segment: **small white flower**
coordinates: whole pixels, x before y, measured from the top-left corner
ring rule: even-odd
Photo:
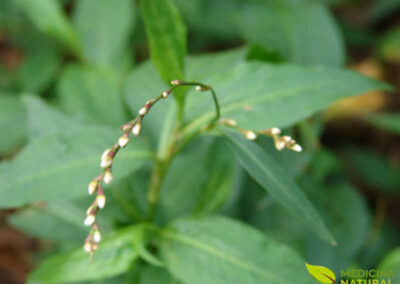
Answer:
[[[88,186],[88,191],[89,195],[91,195],[96,191],[98,186],[98,182],[96,181],[91,181]]]
[[[142,107],[139,111],[139,113],[138,111],[139,115],[143,115],[142,116],[146,114],[148,110],[146,107]]]
[[[107,168],[111,166],[113,161],[112,157],[108,156],[104,156],[106,157],[102,158],[100,165],[103,168]]]
[[[113,176],[110,170],[106,170],[104,175],[103,180],[105,184],[110,184],[113,178]]]
[[[106,198],[104,194],[101,194],[97,196],[96,199],[97,206],[101,209],[105,207],[106,202]]]
[[[140,132],[141,128],[141,124],[140,123],[136,123],[132,129],[132,133],[134,136],[138,136]]]
[[[249,140],[255,140],[257,138],[257,134],[255,132],[251,131],[245,131],[244,133],[245,137]]]
[[[122,148],[124,148],[129,142],[129,137],[128,137],[124,135],[125,136],[121,136],[118,141],[118,145]]]
[[[292,141],[292,138],[290,136],[284,135],[286,136],[282,136],[281,139],[286,142],[287,142],[287,143]]]
[[[85,218],[84,223],[85,226],[89,226],[93,225],[96,219],[95,215],[91,214],[89,215]]]
[[[182,84],[184,82],[180,80],[173,80],[172,82],[171,80],[171,85],[176,85],[174,86]]]
[[[219,122],[222,124],[233,127],[237,126],[237,124],[235,120],[229,118],[227,119],[223,119]]]
[[[274,143],[275,147],[278,151],[280,151],[284,149],[286,145],[286,142],[280,137],[276,137],[278,138],[274,139]]]
[[[301,152],[302,151],[302,147],[298,144],[295,144],[291,146],[290,149],[297,152]]]
[[[102,237],[101,238],[101,234],[99,230],[95,230],[93,234],[93,240],[95,243],[99,243],[100,242]]]
[[[162,94],[162,96],[164,99],[168,97],[169,96],[169,92],[168,91],[164,91]]]
[[[273,136],[281,134],[281,130],[279,128],[273,127],[275,128],[271,128],[270,131],[271,135],[275,135]]]
[[[84,247],[84,251],[89,252],[93,251],[92,250],[92,244],[90,242],[86,241],[84,244],[83,249]]]

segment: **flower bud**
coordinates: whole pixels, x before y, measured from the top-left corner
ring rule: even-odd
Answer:
[[[302,151],[302,147],[298,144],[294,144],[292,145],[288,148],[296,152],[300,152]]]
[[[92,243],[91,249],[92,251],[96,251],[98,248],[98,244],[96,243]]]
[[[85,226],[90,226],[94,224],[96,219],[95,215],[91,213],[92,214],[90,214],[85,218],[84,223]]]
[[[139,110],[138,114],[139,112],[139,115],[143,116],[144,115],[147,113],[148,109],[146,106],[144,107],[143,107]]]
[[[271,135],[275,136],[276,135],[280,135],[281,133],[281,129],[274,127],[275,128],[271,128],[270,131]]]
[[[125,134],[119,138],[118,141],[118,145],[122,148],[123,148],[129,143],[129,139],[128,135],[125,135]]]
[[[181,80],[173,80],[172,82],[171,80],[171,85],[178,86],[176,85],[180,85],[184,82]]]
[[[195,89],[200,92],[208,91],[210,88],[211,87],[205,86],[197,85]]]
[[[220,122],[221,124],[233,127],[237,126],[237,124],[235,120],[231,119],[224,119],[220,120]]]
[[[138,136],[140,132],[141,128],[141,123],[139,122],[137,123],[136,123],[132,129],[132,133],[134,136]]]
[[[105,206],[106,202],[106,198],[104,194],[98,194],[96,198],[96,202],[98,207],[101,209],[103,209]]]
[[[101,240],[101,234],[99,230],[97,228],[95,231],[94,229],[93,236],[93,240],[95,243],[99,243]]]
[[[246,131],[243,132],[244,136],[249,140],[255,140],[257,138],[257,134],[255,132],[246,130]]]
[[[106,149],[103,153],[101,157],[101,161],[100,165],[102,168],[106,168],[111,166],[112,164],[113,159],[112,154],[113,154],[112,149]]]
[[[88,186],[88,191],[89,195],[91,195],[96,191],[98,186],[98,181],[96,180],[94,180],[90,182]]]
[[[85,241],[84,245],[83,247],[85,252],[89,252],[88,253],[92,251],[92,245],[89,241]]]
[[[282,138],[284,137],[276,137],[275,139],[274,137],[274,142],[275,148],[279,151],[283,150],[285,148],[286,144],[286,143]]]
[[[162,96],[164,99],[168,97],[170,93],[170,91],[168,90],[163,92],[162,91]]]
[[[110,170],[108,169],[107,169],[104,174],[103,180],[105,184],[110,184],[113,178],[113,176]]]

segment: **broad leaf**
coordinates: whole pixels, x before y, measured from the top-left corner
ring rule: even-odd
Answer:
[[[129,270],[133,262],[138,256],[132,245],[132,237],[136,227],[130,227],[116,232],[111,236],[102,241],[101,244],[95,254],[94,260],[90,262],[90,256],[80,247],[74,250],[56,255],[47,259],[38,266],[30,275],[28,279],[30,282],[51,283],[59,283],[83,281],[101,279],[117,275]]]
[[[0,153],[4,153],[9,151],[14,150],[23,145],[26,139],[27,124],[26,117],[26,111],[23,104],[18,96],[13,94],[3,93],[0,92],[0,133],[2,133],[0,141]]]
[[[167,267],[172,274],[184,283],[193,284],[201,284],[206,283],[221,284],[230,283],[234,284],[251,283],[262,283],[277,284],[296,283],[307,284],[312,283],[312,278],[308,275],[303,261],[292,249],[271,240],[258,231],[239,222],[220,217],[199,219],[183,219],[175,221],[168,227],[160,232],[162,238],[161,253],[166,260]]]
[[[184,75],[184,58],[186,54],[186,29],[174,4],[169,0],[147,0],[145,1],[141,1],[141,11],[146,30],[147,35],[149,42],[151,58],[162,77],[167,82],[176,79],[183,79]]]
[[[399,62],[400,60],[400,27],[396,27],[384,35],[377,46],[377,51],[380,56],[384,59],[388,61],[395,62]]]
[[[72,129],[68,129],[61,133],[36,139],[25,148],[0,174],[0,207],[13,207],[39,200],[63,200],[87,194],[87,185],[89,181],[100,173],[100,157],[103,151],[113,145],[120,135],[120,131],[102,127],[83,127]],[[116,180],[139,168],[153,156],[143,141],[139,139],[132,142],[118,154],[113,167]]]
[[[256,1],[247,1],[241,8],[237,16],[237,25],[243,36],[247,40],[260,45],[269,51],[277,51],[282,57],[291,62],[304,64],[325,65],[341,65],[344,61],[344,49],[341,36],[335,23],[334,19],[327,8],[323,4],[311,1],[284,1],[286,0]]]
[[[29,139],[34,139],[43,136],[65,132],[66,129],[78,128],[84,124],[86,124],[83,121],[73,118],[67,115],[60,110],[56,108],[56,106],[50,104],[37,96],[29,95],[24,95],[22,99],[26,109],[27,115],[28,133]]]
[[[131,0],[117,0],[113,1],[103,0],[86,0],[77,2],[77,6],[74,12],[74,21],[78,34],[81,38],[84,57],[91,63],[102,65],[113,65],[118,58],[123,56],[128,43],[129,37],[133,29],[135,15],[134,4]]]
[[[334,239],[320,217],[318,213],[302,191],[293,181],[283,168],[279,167],[273,159],[264,151],[259,146],[252,142],[245,139],[242,135],[223,129],[223,133],[227,140],[229,147],[239,161],[243,168],[266,190],[279,202],[294,215],[300,220],[318,236],[322,239],[331,243],[335,243]]]
[[[303,67],[292,65],[273,65],[262,63],[251,62],[240,64],[229,73],[217,74],[205,81],[215,88],[221,107],[222,116],[235,119],[241,127],[249,129],[260,129],[289,126],[327,107],[335,101],[341,98],[357,95],[377,89],[390,90],[389,86],[383,83],[365,77],[354,72],[339,69],[320,67]],[[188,92],[187,99],[187,110],[189,121],[185,131],[190,132],[209,121],[215,114],[212,100],[207,96],[201,96]]]
[[[58,94],[62,107],[69,112],[78,116],[88,116],[93,118],[102,123],[117,126],[121,125],[126,122],[127,118],[123,104],[117,77],[112,70],[104,68],[98,69],[88,67],[84,67],[76,65],[71,65],[66,68],[61,77],[58,87]]]
[[[29,0],[17,0],[16,2],[38,30],[59,41],[66,45],[71,51],[78,55],[80,54],[80,45],[74,30],[65,13],[59,1],[51,0],[37,0],[33,1]]]

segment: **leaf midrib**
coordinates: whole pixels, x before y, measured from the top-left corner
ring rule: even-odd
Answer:
[[[14,180],[8,183],[3,184],[3,186],[0,192],[5,190],[10,187],[40,178],[54,174],[61,171],[62,172],[71,169],[75,167],[78,168],[84,165],[91,164],[98,160],[99,160],[99,155],[97,154],[86,158],[78,160],[74,162],[63,164],[57,167],[46,168],[40,171],[34,172],[33,174],[24,176],[23,178],[19,178],[18,180]],[[131,152],[121,155],[120,159],[125,159],[138,157],[143,158],[154,158],[154,154],[149,151],[134,151],[136,152]]]
[[[256,266],[241,259],[225,253],[212,246],[208,245],[189,237],[184,235],[171,232],[164,229],[165,230],[161,230],[161,235],[172,240],[174,240],[193,247],[194,248],[204,251],[216,257],[229,262],[238,267],[251,271],[256,274],[260,275],[264,279],[272,281],[276,281],[283,284],[287,284],[284,280],[266,272],[266,271]]]

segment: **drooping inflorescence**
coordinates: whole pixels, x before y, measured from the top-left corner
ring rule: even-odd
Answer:
[[[214,120],[215,122],[219,117],[219,107],[216,101],[215,94],[211,87],[200,83],[192,82],[186,82],[179,80],[173,80],[171,83],[171,87],[163,92],[158,96],[146,102],[144,106],[139,109],[137,117],[131,121],[121,126],[123,134],[112,147],[104,151],[101,157],[100,165],[103,170],[100,174],[91,181],[88,186],[88,191],[89,195],[96,194],[96,198],[87,210],[87,215],[84,221],[85,226],[91,227],[89,234],[85,240],[84,245],[84,250],[93,256],[94,251],[98,249],[98,244],[101,240],[101,235],[97,221],[97,215],[100,209],[104,209],[106,202],[106,197],[103,189],[102,184],[109,184],[113,181],[112,168],[114,159],[120,149],[125,147],[131,140],[130,135],[131,133],[134,137],[138,136],[141,130],[143,119],[150,110],[159,100],[168,98],[174,88],[181,86],[196,86],[196,90],[201,92],[211,90],[217,109],[217,114]]]
[[[273,138],[274,142],[275,148],[280,151],[286,148],[296,152],[301,152],[302,148],[296,141],[289,136],[286,135],[282,136],[279,135],[282,133],[281,129],[275,127],[273,128],[257,131],[248,130],[241,128],[237,125],[236,121],[232,119],[222,119],[218,122],[222,125],[228,126],[234,128],[244,135],[243,136],[249,140],[255,140],[260,135],[264,135]]]

